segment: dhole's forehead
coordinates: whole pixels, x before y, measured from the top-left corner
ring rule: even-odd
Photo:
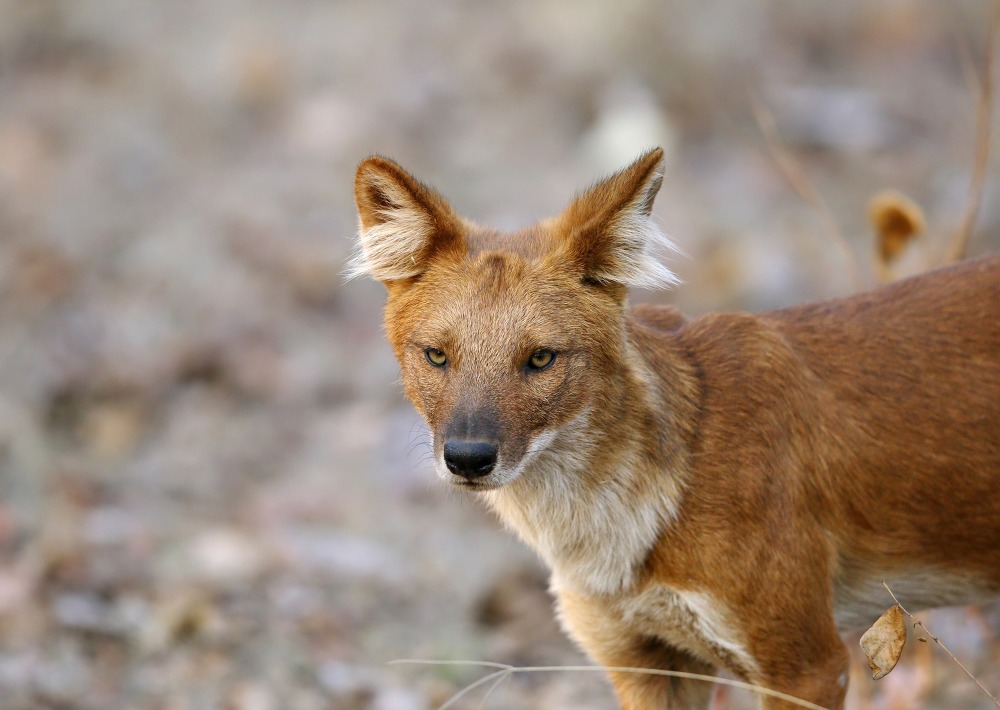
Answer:
[[[512,232],[505,232],[463,221],[463,238],[469,257],[475,259],[484,254],[497,254],[528,261],[536,261],[556,250],[559,237],[555,230],[553,220],[544,220]]]
[[[535,344],[561,344],[583,337],[587,322],[592,321],[595,314],[593,299],[572,275],[545,260],[502,251],[486,251],[464,257],[461,261],[431,266],[413,288],[405,308],[411,318],[414,333],[431,340],[450,341],[473,339],[531,347]]]

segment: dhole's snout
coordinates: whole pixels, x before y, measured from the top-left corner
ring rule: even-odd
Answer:
[[[487,441],[447,441],[443,448],[443,456],[445,464],[450,472],[470,480],[482,477],[490,473],[496,464],[498,452],[498,446],[494,443]]]
[[[499,427],[494,410],[474,407],[460,407],[450,418],[444,430],[442,458],[445,466],[450,473],[471,482],[481,479],[495,470],[499,456]]]

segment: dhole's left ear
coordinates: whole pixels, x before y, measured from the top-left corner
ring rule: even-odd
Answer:
[[[654,199],[661,185],[663,176],[663,149],[656,148],[641,156],[629,166],[592,187],[576,198],[556,221],[556,227],[561,233],[563,247],[559,256],[576,265],[583,280],[597,284],[654,288],[671,285],[677,282],[675,275],[655,258],[657,248],[675,248],[652,221],[651,212]]]
[[[355,195],[359,216],[359,253],[348,265],[347,278],[366,274],[382,282],[410,279],[423,273],[434,255],[450,248],[464,248],[461,233],[461,223],[448,204],[437,192],[420,182],[392,160],[375,155],[359,164],[355,179]]]

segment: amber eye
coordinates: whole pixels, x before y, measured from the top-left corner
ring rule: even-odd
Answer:
[[[528,361],[527,366],[529,369],[539,371],[546,369],[552,365],[556,357],[556,352],[546,349],[541,349],[532,354]]]
[[[447,363],[448,359],[446,355],[442,350],[435,348],[429,348],[424,349],[425,356],[430,364],[436,367],[444,367]]]

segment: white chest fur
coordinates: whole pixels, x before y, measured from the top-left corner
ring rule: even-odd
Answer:
[[[651,479],[637,468],[638,455],[625,448],[606,471],[595,471],[590,467],[592,438],[588,430],[588,411],[583,412],[563,427],[541,433],[535,440],[546,443],[526,459],[517,478],[505,487],[485,493],[487,500],[502,520],[535,549],[555,574],[576,588],[590,593],[616,594],[632,585],[636,570],[666,525],[674,518],[680,490],[668,475],[659,476],[656,486],[642,486],[637,482]]]

